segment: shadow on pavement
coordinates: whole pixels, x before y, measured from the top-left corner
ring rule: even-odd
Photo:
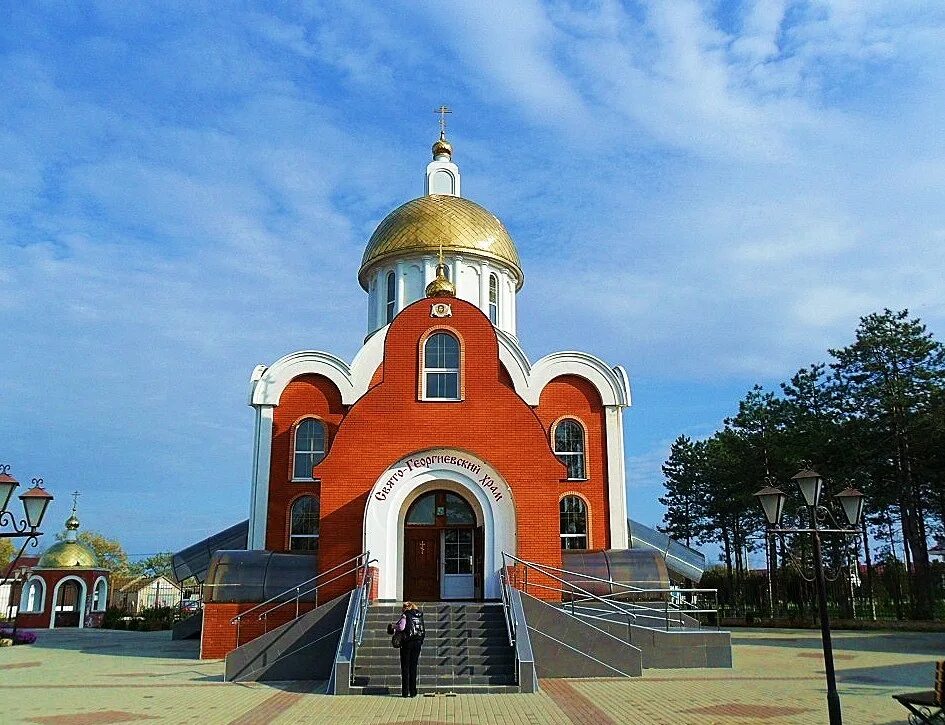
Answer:
[[[199,641],[189,640],[171,640],[171,631],[145,632],[135,632],[87,628],[89,629],[33,630],[37,635],[37,641],[30,646],[43,649],[71,650],[91,654],[100,654],[127,657],[197,660],[199,656]]]
[[[832,641],[835,651],[881,652],[885,653],[941,656],[945,649],[945,633],[913,632],[868,632],[852,634],[834,631]],[[778,647],[815,650],[820,651],[822,647],[819,632],[798,631],[796,637],[755,636],[749,637],[732,635],[732,645]],[[788,630],[778,630],[787,634],[792,633]]]

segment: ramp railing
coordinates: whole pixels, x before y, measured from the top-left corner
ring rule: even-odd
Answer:
[[[503,551],[503,572],[507,581],[528,595],[530,590],[541,592],[554,592],[565,606],[570,605],[571,615],[594,619],[609,619],[616,616],[630,624],[653,628],[681,628],[698,624],[697,615],[711,615],[718,627],[717,589],[703,588],[658,588],[638,586],[634,583],[621,582],[527,561]],[[509,562],[514,562],[513,570],[517,570],[514,584],[509,573]],[[699,599],[711,599],[713,606],[703,605]],[[603,593],[591,591],[594,587]]]
[[[258,604],[233,618],[229,624],[236,626],[236,643],[240,645],[240,629],[242,621],[252,615],[264,622],[264,632],[268,631],[269,615],[287,605],[295,604],[294,620],[300,616],[300,605],[303,598],[312,596],[314,607],[318,606],[319,590],[328,585],[355,574],[355,581],[351,588],[356,588],[358,584],[358,576],[360,572],[363,581],[364,572],[369,571],[370,557],[369,551],[358,555],[336,565]]]

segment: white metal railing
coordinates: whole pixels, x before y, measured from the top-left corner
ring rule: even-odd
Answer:
[[[600,620],[600,611],[594,609],[589,602],[594,602],[604,605],[608,614],[629,617],[626,622],[650,626],[657,621],[668,630],[671,626],[685,627],[684,618],[699,614],[712,614],[718,626],[717,590],[704,588],[682,588],[642,587],[633,585],[642,582],[626,583],[527,561],[503,552],[503,571],[508,572],[508,560],[523,566],[523,578],[518,588],[527,594],[529,588],[554,592],[562,596],[562,602],[570,603],[572,616],[590,616]],[[714,607],[688,606],[684,595],[714,597]],[[561,586],[552,585],[528,580],[529,570],[551,579]],[[604,594],[595,594],[581,584],[606,584],[611,591]],[[629,597],[641,597],[649,602],[642,603],[625,600]],[[587,615],[585,609],[591,610],[594,614]],[[506,572],[505,580],[511,584]],[[560,574],[573,578],[565,579]]]

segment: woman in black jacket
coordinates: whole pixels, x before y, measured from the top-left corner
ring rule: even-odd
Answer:
[[[400,656],[402,683],[402,697],[415,697],[417,693],[418,663],[425,632],[422,613],[416,605],[411,602],[404,602],[402,615],[395,626],[395,630],[402,633]]]

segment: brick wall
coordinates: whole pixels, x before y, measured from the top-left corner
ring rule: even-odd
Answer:
[[[43,611],[37,614],[23,613],[18,613],[16,618],[17,626],[24,628],[48,628],[55,603],[53,599],[56,585],[66,577],[77,577],[85,583],[86,591],[86,609],[90,606],[94,593],[93,586],[100,576],[105,576],[108,580],[111,574],[107,570],[85,569],[66,569],[56,570],[50,569],[35,571],[36,575],[41,576],[45,583]],[[102,613],[92,613],[87,626],[96,627],[101,627]]]
[[[387,466],[411,453],[439,446],[467,450],[492,465],[510,486],[517,513],[518,556],[553,566],[561,566],[558,502],[563,494],[576,491],[587,500],[590,510],[590,547],[608,548],[607,524],[609,520],[603,409],[595,387],[577,376],[565,376],[548,383],[535,410],[515,393],[510,376],[499,361],[497,335],[486,317],[474,305],[452,298],[452,318],[430,318],[431,301],[424,298],[397,315],[386,337],[383,367],[374,375],[374,386],[346,412],[335,386],[325,377],[311,375],[298,378],[288,385],[275,412],[267,540],[267,549],[285,551],[288,504],[300,492],[318,493],[321,501],[319,564],[321,572],[361,552],[363,544],[363,519],[367,495]],[[459,402],[430,402],[418,400],[420,341],[434,327],[449,327],[461,341],[463,353],[463,400]],[[292,425],[306,414],[316,414],[328,424],[330,450],[316,471],[320,484],[291,483]],[[567,414],[581,420],[587,432],[587,482],[566,481],[566,469],[553,454],[549,430],[554,421]],[[326,600],[342,592],[324,592]]]

